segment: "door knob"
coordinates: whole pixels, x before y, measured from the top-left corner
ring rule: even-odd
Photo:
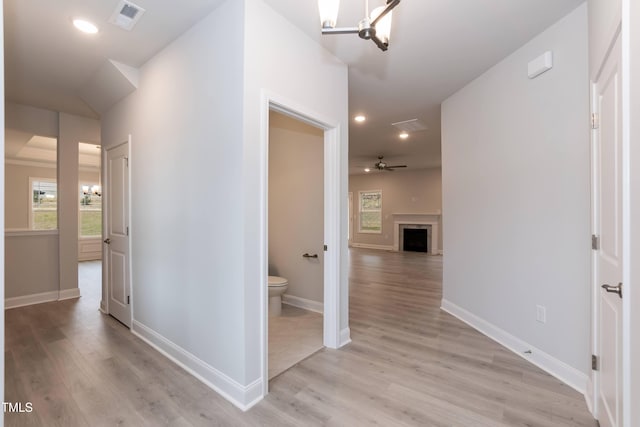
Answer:
[[[607,284],[603,284],[601,287],[610,293],[617,293],[621,299],[622,297],[622,284],[621,282],[616,286],[612,286]]]
[[[310,255],[312,254],[304,253],[302,256],[305,258],[318,258],[318,255],[316,254]]]
[[[112,243],[111,242],[110,238],[108,238],[104,240],[104,243],[108,244]]]

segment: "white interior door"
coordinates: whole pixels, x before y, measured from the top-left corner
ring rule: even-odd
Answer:
[[[106,182],[105,190],[106,200],[105,212],[107,217],[107,221],[105,245],[105,266],[107,271],[108,299],[108,308],[111,315],[127,326],[131,327],[130,283],[129,276],[129,167],[128,157],[129,143],[124,143],[107,151]]]
[[[599,247],[595,255],[595,284],[598,288],[597,297],[598,330],[596,336],[599,361],[599,377],[597,389],[598,409],[598,418],[603,427],[622,426],[622,299],[624,293],[622,287],[622,155],[621,86],[621,47],[619,36],[613,49],[605,61],[601,72],[594,83],[592,89],[595,118],[594,143],[594,218],[595,234],[599,236]]]

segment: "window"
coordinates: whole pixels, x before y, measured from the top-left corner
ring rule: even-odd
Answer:
[[[57,185],[55,180],[39,178],[29,178],[30,183],[31,195],[29,222],[29,228],[33,230],[50,230],[57,229]]]
[[[382,193],[379,189],[374,191],[363,191],[359,192],[359,233],[382,233]]]
[[[102,210],[101,187],[94,183],[81,183],[79,189],[80,204],[79,207],[79,237],[98,237],[102,235]]]

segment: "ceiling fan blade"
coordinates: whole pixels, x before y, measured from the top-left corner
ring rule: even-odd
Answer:
[[[394,166],[386,166],[387,169],[400,168],[405,168],[408,166],[406,165],[396,165]]]

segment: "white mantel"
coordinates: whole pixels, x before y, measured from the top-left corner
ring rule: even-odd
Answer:
[[[431,245],[428,249],[428,254],[439,254],[439,248],[438,244],[439,236],[439,226],[441,215],[440,210],[435,212],[425,213],[413,213],[409,214],[397,213],[392,214],[394,223],[394,251],[400,251],[400,231],[401,225],[431,225]]]

